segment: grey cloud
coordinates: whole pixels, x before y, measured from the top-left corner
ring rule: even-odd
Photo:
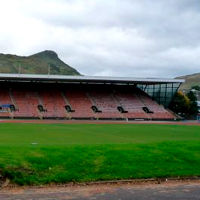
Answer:
[[[3,53],[14,53],[28,55],[46,49],[51,49],[56,51],[65,62],[77,68],[82,74],[95,75],[134,76],[145,77],[149,76],[156,77],[172,77],[200,71],[200,60],[198,59],[200,51],[200,7],[199,0],[156,0],[152,1],[146,0],[84,0],[17,0],[10,6],[11,0],[7,0],[1,5],[2,9],[0,13],[0,25],[2,29],[0,32],[0,48]]]

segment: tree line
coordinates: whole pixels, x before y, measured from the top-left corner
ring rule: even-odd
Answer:
[[[198,111],[197,98],[195,94],[192,90],[192,89],[199,90],[200,92],[200,87],[198,86],[193,86],[189,92],[187,93],[186,94],[181,91],[178,91],[175,95],[171,103],[170,104],[169,108],[174,112],[184,118],[189,119],[196,118]]]

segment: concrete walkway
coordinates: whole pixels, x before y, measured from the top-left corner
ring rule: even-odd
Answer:
[[[186,182],[184,183],[175,183],[153,184],[148,184],[134,185],[130,184],[118,185],[104,185],[82,186],[77,186],[57,187],[35,188],[20,188],[22,187],[14,188],[7,188],[0,190],[0,200],[71,200],[69,199],[78,200],[200,200],[200,182]]]

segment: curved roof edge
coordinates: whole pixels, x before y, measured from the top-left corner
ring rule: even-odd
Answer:
[[[175,79],[155,78],[146,78],[126,77],[120,77],[100,76],[78,76],[58,75],[46,75],[26,74],[10,74],[0,73],[0,81],[28,81],[33,82],[31,81],[43,82],[47,82],[51,81],[56,82],[79,82],[108,83],[182,83],[186,81],[182,79]]]

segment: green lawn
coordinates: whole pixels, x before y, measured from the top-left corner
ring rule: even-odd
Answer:
[[[109,124],[101,125],[89,124],[17,124],[2,124],[0,126],[0,173],[9,178],[14,182],[18,184],[44,184],[52,182],[61,183],[72,181],[89,181],[119,179],[161,177],[188,176],[200,175],[200,126],[168,125],[157,125]]]

